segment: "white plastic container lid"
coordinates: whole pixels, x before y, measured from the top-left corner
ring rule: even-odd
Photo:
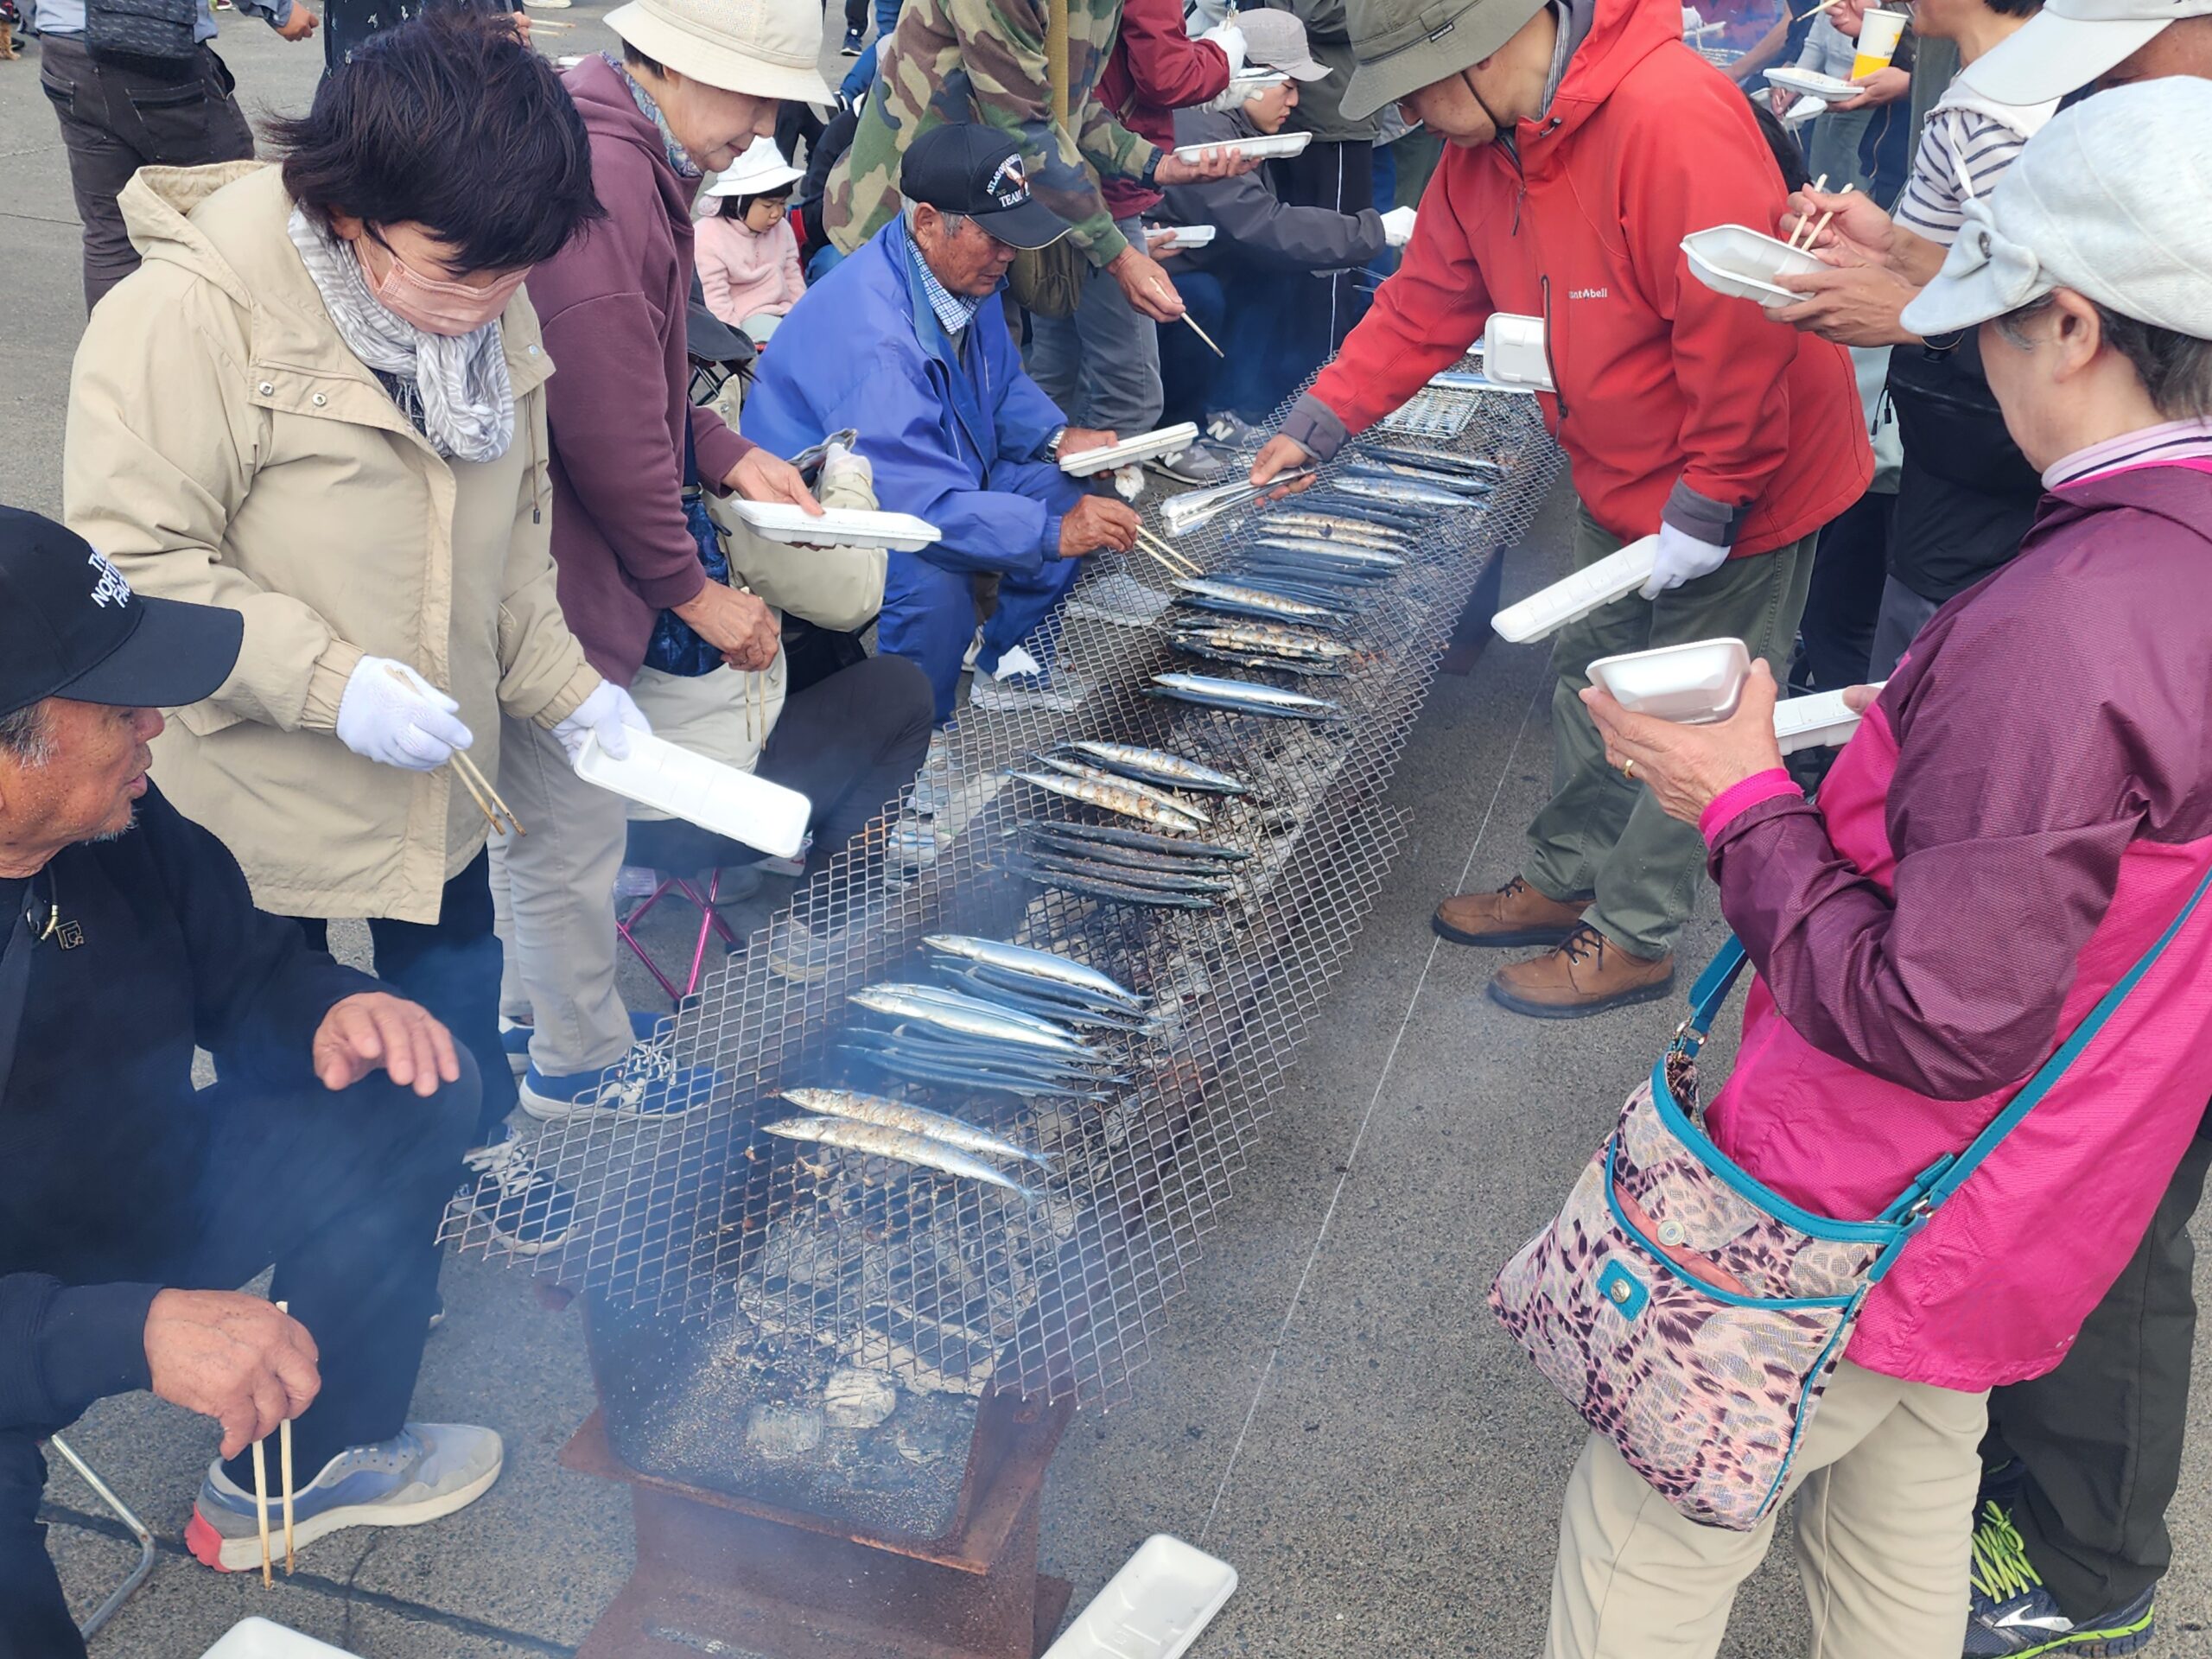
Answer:
[[[912,552],[941,539],[939,529],[909,513],[829,508],[817,517],[788,502],[760,503],[731,495],[723,505],[766,539],[798,545],[881,547]]]
[[[202,1656],[202,1659],[357,1659],[356,1656],[261,1618],[251,1616],[234,1625]]]
[[[588,782],[778,857],[794,857],[802,848],[812,808],[807,796],[691,752],[656,736],[632,731],[630,756],[617,761],[600,747],[595,733],[588,735],[574,768]]]
[[[1179,1659],[1237,1587],[1236,1569],[1169,1535],[1155,1535],[1147,1540],[1047,1650],[1044,1659]]]
[[[1686,643],[1603,658],[1591,663],[1586,671],[1590,680],[1632,712],[1688,725],[1711,723],[1727,719],[1735,710],[1750,670],[1750,656],[1743,640],[1731,638]]]
[[[1063,473],[1073,477],[1085,477],[1186,448],[1197,439],[1198,429],[1194,423],[1184,422],[1122,440],[1112,445],[1063,456],[1058,464]]]
[[[1524,643],[1539,639],[1640,588],[1655,569],[1658,537],[1655,535],[1635,542],[1501,611],[1491,619],[1494,631],[1510,643]]]
[[[1300,131],[1224,140],[1211,143],[1179,146],[1173,152],[1177,158],[1187,162],[1198,162],[1210,150],[1224,149],[1261,159],[1285,158],[1300,154],[1313,140],[1312,131]]]
[[[1861,723],[1864,716],[1848,708],[1840,690],[1785,699],[1777,703],[1774,718],[1777,738],[1785,756],[1806,748],[1841,746],[1847,741]],[[1875,685],[1878,691],[1885,682]]]

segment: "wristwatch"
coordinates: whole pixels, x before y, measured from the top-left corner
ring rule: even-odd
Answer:
[[[1157,174],[1162,161],[1167,153],[1165,149],[1156,148],[1145,164],[1141,177],[1141,182],[1146,188],[1157,188]]]
[[[1063,443],[1069,429],[1066,425],[1063,424],[1052,432],[1045,444],[1045,453],[1047,458],[1056,463],[1059,460]]]

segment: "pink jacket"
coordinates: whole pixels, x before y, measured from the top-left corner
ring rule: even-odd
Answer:
[[[755,233],[738,219],[715,216],[698,220],[696,226],[696,257],[706,305],[715,316],[734,327],[764,311],[779,316],[788,312],[806,290],[797,242],[787,218],[780,217],[766,233]]]
[[[1737,1065],[1707,1120],[1719,1147],[1793,1203],[1841,1219],[1871,1219],[1931,1164],[1969,1143],[2175,917],[2212,857],[2212,461],[2107,471],[2049,494],[2018,558],[1947,605],[1929,623],[1810,804],[1778,770],[1741,783],[1712,804],[1703,823],[1725,912],[1757,967]],[[2052,1370],[2134,1249],[2212,1094],[2212,905],[2200,909],[2065,1076],[1913,1241],[1867,1301],[1848,1357],[1886,1374],[1971,1393]]]

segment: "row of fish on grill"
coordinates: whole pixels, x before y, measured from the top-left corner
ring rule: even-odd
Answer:
[[[1123,743],[1080,740],[1064,746],[1068,753],[1037,755],[1038,769],[1014,769],[1010,775],[1040,790],[1128,823],[1100,824],[1063,820],[1034,820],[1021,828],[1022,870],[1041,884],[1087,898],[1141,907],[1198,910],[1211,909],[1236,893],[1235,869],[1251,855],[1212,836],[1213,816],[1221,802],[1249,794],[1247,780],[1170,752]]]
[[[1307,493],[1255,512],[1228,542],[1229,563],[1217,573],[1177,579],[1170,639],[1182,652],[1237,667],[1312,677],[1341,677],[1359,652],[1344,639],[1378,589],[1401,573],[1437,511],[1480,505],[1503,474],[1497,461],[1419,446],[1369,445],[1348,456]],[[1185,674],[1155,676],[1153,694],[1234,712],[1281,718],[1331,719],[1342,712],[1332,701],[1219,676]],[[1199,495],[1226,497],[1250,486],[1230,486]]]
[[[1104,1101],[1133,1081],[1112,1070],[1127,1043],[1147,1033],[1150,1001],[1096,969],[1052,952],[964,935],[931,935],[925,939],[938,980],[873,985],[853,994],[852,1002],[880,1021],[849,1030],[842,1052],[890,1084]],[[995,1186],[1030,1202],[1040,1196],[1031,1182],[1048,1174],[1050,1160],[978,1123],[886,1096],[827,1088],[794,1088],[781,1095],[804,1115],[765,1123],[765,1134],[840,1148]]]

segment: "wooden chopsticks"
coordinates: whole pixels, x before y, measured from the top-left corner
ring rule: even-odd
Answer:
[[[278,1425],[282,1511],[286,1573],[290,1576],[296,1567],[293,1447],[290,1419],[285,1418]],[[264,1588],[273,1585],[271,1532],[269,1516],[269,1500],[264,1438],[251,1444],[252,1463]],[[289,1314],[289,1301],[278,1300],[275,1305],[278,1312]]]
[[[1810,251],[1821,233],[1826,229],[1840,208],[1831,207],[1816,222],[1808,221],[1794,231],[1789,245],[1803,251]],[[1853,193],[1856,185],[1847,184],[1839,194],[1839,200]],[[1820,182],[1811,188],[1817,192],[1825,183],[1827,175],[1823,175]],[[1803,238],[1801,243],[1797,238],[1801,232]]]
[[[1198,577],[1204,574],[1195,563],[1140,525],[1135,530],[1139,548],[1177,576]]]
[[[486,818],[494,832],[511,832],[518,836],[526,836],[528,832],[491,783],[464,752],[457,749],[451,753],[448,764]],[[386,670],[391,678],[412,690],[416,689],[415,678],[396,667]]]

